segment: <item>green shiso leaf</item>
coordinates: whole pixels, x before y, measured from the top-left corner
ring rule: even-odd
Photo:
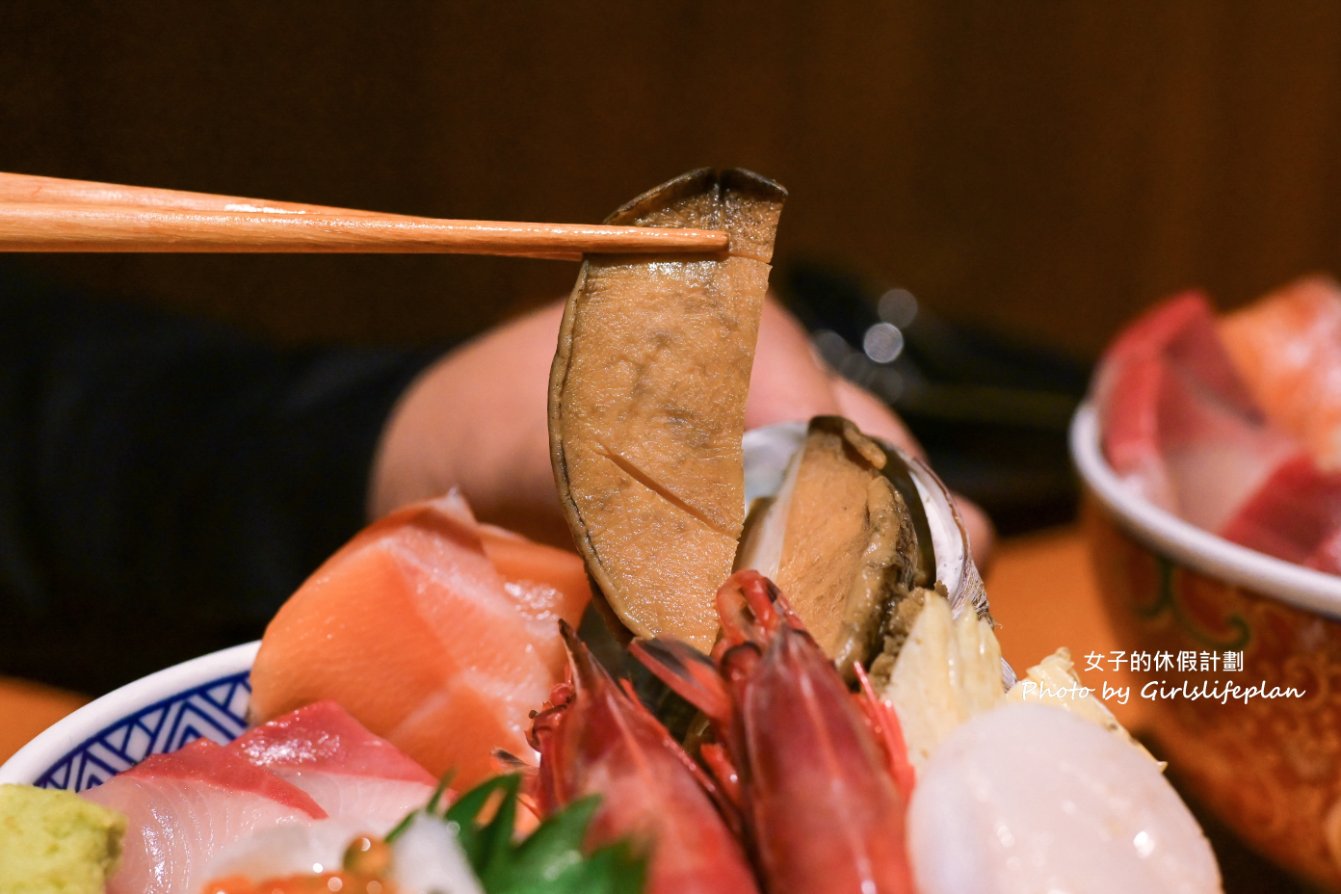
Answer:
[[[419,812],[453,825],[459,842],[486,894],[640,894],[646,881],[646,857],[631,842],[621,841],[586,854],[581,847],[599,803],[598,796],[579,800],[548,817],[528,837],[516,841],[513,834],[522,781],[518,774],[493,777],[463,795],[446,810],[440,810],[442,786],[425,809],[410,815],[387,836],[389,841],[399,836]],[[480,818],[491,806],[495,808],[487,822]]]

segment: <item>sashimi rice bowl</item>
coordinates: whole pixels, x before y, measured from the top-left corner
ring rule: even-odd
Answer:
[[[986,894],[1051,890],[1202,893],[1222,890],[1215,854],[1156,760],[1084,686],[1066,648],[1017,669],[1004,663],[988,600],[951,495],[921,461],[833,416],[744,432],[744,406],[783,188],[749,171],[693,171],[641,195],[610,216],[610,223],[727,230],[731,251],[707,258],[587,257],[564,314],[549,385],[549,434],[555,480],[575,551],[542,545],[478,521],[460,492],[399,509],[357,534],[292,594],[257,643],[187,662],[104,697],[51,728],[0,769],[0,795],[41,814],[53,788],[73,792],[101,846],[96,868],[110,894],[300,892],[784,892]]]
[[[1150,730],[1190,792],[1258,851],[1329,889],[1341,888],[1341,691],[1334,683],[1341,671],[1341,290],[1329,279],[1308,276],[1242,310],[1217,316],[1204,296],[1193,292],[1168,300],[1141,316],[1116,339],[1100,363],[1091,400],[1075,416],[1071,431],[1071,453],[1085,486],[1083,518],[1102,595],[1119,640],[1131,649],[1130,675],[1149,708]]]

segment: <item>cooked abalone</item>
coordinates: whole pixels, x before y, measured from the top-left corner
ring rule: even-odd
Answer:
[[[902,496],[883,472],[886,462],[885,449],[861,433],[853,423],[840,417],[817,417],[810,422],[804,441],[793,457],[777,494],[755,509],[737,561],[737,568],[754,568],[777,583],[821,647],[847,673],[855,662],[867,663],[881,640],[882,627],[895,603],[906,596],[919,577],[917,539],[912,518]]]
[[[608,219],[613,224],[721,229],[731,234],[728,254],[708,257],[589,257],[584,264],[566,309],[551,375],[549,405],[551,452],[560,498],[576,543],[600,592],[627,627],[641,636],[675,635],[706,651],[718,631],[712,596],[731,571],[744,516],[742,440],[745,403],[776,226],[785,192],[778,184],[747,171],[689,172],[637,198]]]

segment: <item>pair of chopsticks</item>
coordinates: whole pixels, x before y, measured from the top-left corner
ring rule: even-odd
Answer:
[[[302,204],[7,173],[0,173],[0,252],[341,253],[445,253],[576,260],[589,253],[719,253],[728,250],[727,232],[700,229],[436,219]]]

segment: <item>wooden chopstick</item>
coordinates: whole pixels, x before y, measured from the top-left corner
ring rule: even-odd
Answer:
[[[445,253],[576,259],[587,253],[720,253],[729,247],[726,232],[696,229],[436,219],[294,203],[13,174],[0,174],[0,251],[21,252],[376,253]]]
[[[324,206],[157,188],[133,186],[13,173],[0,173],[0,203],[76,204],[187,210],[246,211],[272,213],[367,215],[376,213]]]

